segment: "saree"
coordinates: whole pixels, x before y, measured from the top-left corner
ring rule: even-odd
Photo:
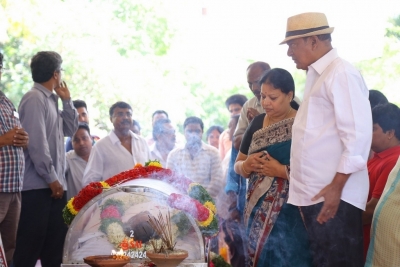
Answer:
[[[312,261],[309,246],[308,236],[298,207],[287,204],[289,185],[288,179],[264,176],[258,173],[253,172],[250,176],[246,198],[247,200],[244,214],[244,218],[248,240],[248,245],[247,243],[249,258],[247,265],[253,267],[260,266],[272,266],[276,267],[283,266],[294,266],[299,267],[312,266]],[[290,118],[260,129],[254,132],[249,149],[249,155],[255,153],[265,150],[275,159],[284,165],[290,165],[290,153],[292,129],[294,118]]]

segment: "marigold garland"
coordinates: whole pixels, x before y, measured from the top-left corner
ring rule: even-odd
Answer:
[[[145,164],[145,166],[152,166],[162,168],[162,166],[159,160],[152,160],[154,161],[150,161]]]
[[[202,227],[206,227],[210,225],[212,222],[214,218],[214,214],[209,208],[209,212],[208,217],[207,219],[203,221],[199,221],[197,220],[198,225]]]
[[[216,213],[215,202],[204,188],[200,184],[194,183],[185,177],[173,174],[171,170],[162,168],[160,162],[156,160],[147,162],[144,167],[140,164],[136,164],[133,169],[122,172],[102,182],[92,182],[81,190],[78,195],[70,199],[63,211],[63,216],[65,223],[69,225],[72,221],[77,213],[92,199],[103,192],[103,190],[124,183],[124,182],[140,178],[149,178],[161,180],[171,184],[178,189],[184,192],[187,192],[189,201],[193,201],[194,205],[190,207],[196,210],[189,212],[196,220],[204,236],[212,236],[218,233],[218,223]],[[105,234],[109,230],[114,231],[111,229],[118,230],[114,227],[120,227],[122,223],[120,219],[123,214],[123,209],[121,203],[107,203],[102,206],[102,222],[100,228]],[[170,206],[187,211],[186,209],[172,204],[173,198],[169,199]],[[112,240],[119,245],[124,239],[117,238],[119,240]],[[173,195],[184,196],[177,194],[171,194]]]
[[[203,205],[209,209],[215,214],[216,214],[216,206],[210,201],[206,201]]]
[[[73,207],[72,203],[74,199],[74,198],[73,196],[69,202],[68,200],[67,207],[71,213],[71,214],[75,215],[79,212]]]

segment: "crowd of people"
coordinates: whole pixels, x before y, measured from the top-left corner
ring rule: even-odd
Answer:
[[[221,237],[229,248],[229,261],[233,267],[252,266],[400,266],[400,235],[398,202],[400,198],[400,108],[390,102],[378,90],[368,90],[363,78],[357,69],[339,56],[332,43],[332,30],[324,13],[304,13],[288,18],[285,39],[280,43],[288,45],[287,56],[292,58],[297,68],[307,72],[303,101],[295,96],[295,83],[289,71],[279,68],[271,68],[268,63],[259,61],[250,64],[246,70],[248,86],[255,96],[248,100],[244,95],[236,94],[228,97],[225,104],[231,118],[227,129],[217,125],[210,126],[206,132],[202,119],[195,116],[187,117],[183,125],[183,136],[178,133],[166,110],[156,110],[152,116],[152,135],[145,138],[141,135],[139,122],[132,117],[132,106],[120,100],[109,107],[109,117],[114,129],[104,138],[91,134],[88,108],[84,100],[72,100],[68,87],[62,79],[62,58],[58,53],[49,51],[38,52],[31,60],[30,66],[34,85],[22,98],[17,111],[5,94],[0,95],[0,231],[8,265],[16,267],[33,267],[39,258],[43,267],[60,266],[67,227],[63,222],[62,211],[67,201],[90,182],[101,181],[149,160],[159,160],[162,165],[203,185],[216,201],[220,223]],[[4,56],[0,54],[0,79]]]

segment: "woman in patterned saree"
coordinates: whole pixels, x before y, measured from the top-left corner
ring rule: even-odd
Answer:
[[[309,251],[308,236],[298,208],[287,203],[289,185],[290,159],[290,153],[292,126],[299,105],[293,101],[295,91],[293,78],[290,73],[283,69],[275,68],[263,74],[260,80],[261,90],[261,103],[267,114],[261,114],[254,118],[245,132],[235,164],[235,171],[244,177],[248,178],[247,200],[244,215],[244,220],[248,241],[247,245],[249,258],[247,266],[294,266],[298,267],[311,266],[311,256]]]

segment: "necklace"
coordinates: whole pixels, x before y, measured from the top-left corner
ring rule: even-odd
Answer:
[[[288,112],[287,112],[285,116],[282,120],[284,120],[288,117],[292,110],[292,108],[290,107]],[[268,114],[266,117],[267,122],[266,120],[266,126],[264,127],[268,127],[270,124],[270,120]],[[274,122],[271,124],[275,123],[277,122]]]

